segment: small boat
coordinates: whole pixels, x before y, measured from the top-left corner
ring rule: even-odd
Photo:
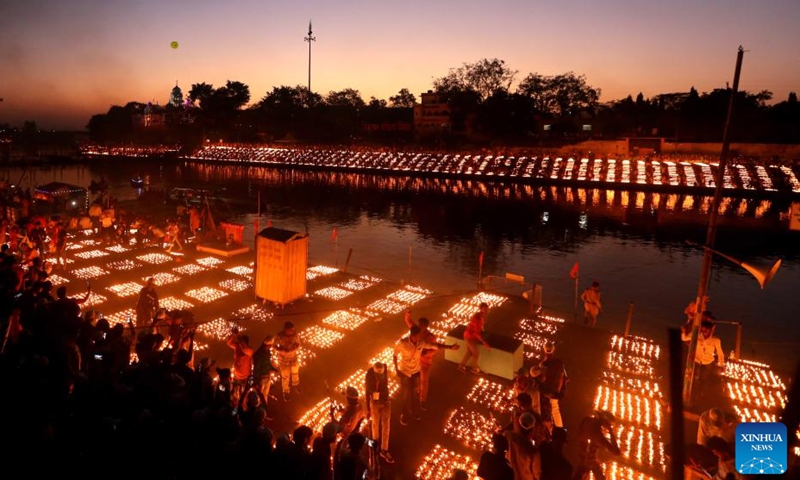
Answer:
[[[137,177],[131,179],[131,187],[138,189],[142,189],[144,185],[144,181],[141,176],[137,176]]]

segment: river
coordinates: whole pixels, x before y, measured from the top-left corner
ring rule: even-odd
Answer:
[[[650,193],[576,189],[423,178],[206,165],[136,159],[108,159],[81,165],[0,170],[0,177],[29,188],[56,180],[88,187],[89,181],[105,178],[118,199],[136,199],[137,191],[130,187],[130,179],[137,174],[150,174],[152,189],[174,186],[225,187],[233,201],[226,215],[246,225],[245,238],[252,239],[259,192],[262,200],[260,226],[272,221],[273,226],[310,233],[309,263],[343,266],[351,248],[350,271],[374,274],[393,281],[411,280],[444,295],[476,288],[481,251],[484,257],[482,275],[520,274],[528,282],[541,285],[544,310],[573,320],[574,284],[568,273],[578,262],[580,292],[594,280],[600,282],[604,307],[598,326],[622,332],[629,303],[634,302],[633,333],[664,341],[667,326],[679,326],[684,319],[683,310],[696,294],[703,252],[686,244],[686,239],[703,243],[710,198]],[[720,320],[741,321],[744,326],[743,357],[771,363],[780,371],[791,371],[800,357],[800,232],[788,232],[784,215],[789,206],[769,200],[724,199],[717,248],[743,261],[760,266],[772,265],[778,258],[784,261],[773,281],[763,290],[748,272],[727,260],[716,257],[709,289],[711,311]],[[718,329],[726,352],[733,350],[733,328],[722,324]],[[510,320],[490,317],[488,324]],[[506,286],[509,292],[519,293],[522,288]]]

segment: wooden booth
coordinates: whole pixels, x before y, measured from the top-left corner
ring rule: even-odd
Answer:
[[[308,235],[297,232],[271,227],[261,230],[256,238],[255,287],[255,294],[265,302],[272,302],[282,307],[306,295],[306,272],[308,264]]]

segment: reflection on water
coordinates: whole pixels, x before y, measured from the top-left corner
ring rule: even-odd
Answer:
[[[703,241],[711,198],[668,193],[535,186],[464,180],[305,171],[258,167],[234,167],[203,164],[106,162],[89,166],[30,171],[25,178],[34,185],[56,180],[83,185],[104,176],[117,198],[136,198],[129,179],[137,174],[150,173],[153,189],[176,185],[226,189],[234,219],[246,224],[245,238],[253,238],[257,193],[262,193],[261,226],[270,220],[276,226],[310,233],[309,262],[342,266],[350,248],[353,252],[349,267],[352,272],[376,274],[390,281],[412,280],[434,289],[437,295],[476,288],[480,252],[485,252],[483,274],[515,273],[542,285],[545,308],[572,319],[574,285],[568,274],[575,262],[580,262],[580,290],[593,280],[600,281],[604,306],[599,325],[621,331],[629,301],[635,303],[634,333],[663,338],[667,327],[682,323],[683,310],[696,293],[702,254],[684,240]],[[721,225],[717,245],[722,251],[754,264],[770,264],[780,257],[785,261],[772,283],[763,291],[746,271],[724,260],[716,260],[710,286],[710,308],[719,319],[743,321],[746,353],[790,371],[798,357],[798,346],[784,345],[800,338],[800,298],[797,294],[800,276],[797,236],[787,232],[784,217],[789,205],[757,199],[724,198],[721,208]],[[733,349],[733,332],[720,327],[726,352]],[[329,243],[332,228],[339,230],[337,244]],[[22,172],[3,171],[16,182]],[[490,316],[488,324],[512,320]]]

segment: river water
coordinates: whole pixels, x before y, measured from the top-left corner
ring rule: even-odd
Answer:
[[[683,310],[696,294],[703,252],[686,244],[686,239],[703,243],[710,198],[660,194],[560,188],[409,177],[284,170],[256,167],[217,166],[148,160],[110,159],[84,165],[0,170],[0,177],[29,188],[56,180],[86,186],[93,180],[107,179],[113,195],[122,200],[137,198],[129,180],[138,174],[150,175],[152,189],[176,186],[224,187],[231,204],[215,215],[246,224],[245,238],[252,239],[259,192],[262,200],[260,227],[270,221],[276,227],[310,233],[309,263],[343,266],[351,249],[349,271],[380,276],[390,281],[413,281],[444,295],[476,289],[480,254],[484,252],[483,275],[521,274],[527,282],[540,284],[545,311],[573,321],[574,283],[569,274],[576,261],[579,265],[579,291],[595,280],[600,282],[604,308],[597,326],[622,332],[630,302],[634,302],[633,333],[664,341],[668,326],[679,326],[684,319]],[[800,232],[788,232],[785,217],[788,204],[759,200],[726,199],[716,248],[749,263],[765,267],[782,258],[783,263],[774,280],[763,290],[748,272],[727,260],[716,257],[709,289],[710,309],[719,320],[741,321],[744,325],[743,357],[771,363],[781,371],[791,371],[800,357]],[[733,327],[721,325],[718,329],[726,352],[733,349]],[[520,287],[504,286],[512,295],[522,292]],[[511,320],[490,317],[488,324]]]

